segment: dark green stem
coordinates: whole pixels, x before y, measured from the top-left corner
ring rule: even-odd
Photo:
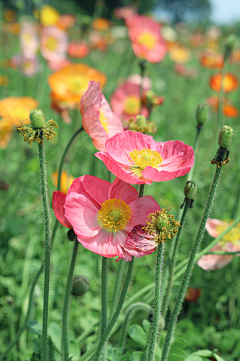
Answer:
[[[162,315],[165,318],[169,305],[172,290],[174,273],[176,264],[177,256],[179,248],[181,236],[188,209],[189,209],[190,201],[186,199],[184,205],[184,207],[180,222],[181,226],[182,227],[179,227],[175,242],[175,245],[169,271],[169,278],[168,285],[164,302]]]
[[[158,250],[156,266],[155,287],[155,299],[154,304],[153,321],[151,325],[151,327],[148,344],[149,345],[148,356],[148,361],[153,361],[154,359],[155,352],[155,348],[157,340],[159,327],[159,323],[162,305],[162,272],[164,255],[164,251],[165,243],[163,243],[158,246]]]
[[[140,198],[144,196],[144,188],[145,184],[141,184],[139,188],[139,198]]]
[[[107,326],[107,315],[108,299],[107,282],[108,262],[108,258],[104,257],[102,257],[102,280],[101,287],[102,307],[101,317],[100,330],[100,339],[102,337]],[[104,354],[104,349],[103,352],[102,354]],[[105,360],[105,357],[102,358]]]
[[[51,242],[51,220],[49,202],[47,185],[46,172],[45,161],[45,157],[43,145],[38,144],[39,154],[40,178],[41,182],[41,187],[43,206],[44,213],[45,231],[44,254],[44,286],[43,305],[42,328],[41,353],[41,357],[42,361],[48,360],[48,336],[47,332],[48,324],[48,314],[49,294],[50,272],[50,264]]]
[[[68,361],[69,359],[68,353],[69,355],[68,347],[69,343],[68,338],[68,315],[70,302],[70,298],[72,283],[73,274],[75,266],[77,256],[78,246],[79,243],[76,236],[76,238],[74,244],[72,256],[68,274],[67,282],[66,284],[64,298],[63,308],[62,323],[62,361]]]
[[[119,347],[123,348],[122,349],[122,353],[124,351],[125,341],[126,341],[127,331],[131,318],[135,312],[142,310],[147,312],[150,313],[152,312],[152,308],[151,306],[147,304],[142,302],[132,304],[126,311],[125,314],[125,318],[122,325],[122,331],[121,333]]]
[[[118,262],[118,266],[117,273],[114,290],[113,294],[113,298],[111,304],[111,316],[112,316],[117,305],[117,301],[119,296],[122,283],[125,266],[126,262],[120,259]]]
[[[122,310],[126,297],[129,286],[131,280],[134,262],[134,256],[131,262],[130,260],[128,267],[128,270],[125,281],[123,285],[122,291],[120,297],[117,308],[113,316],[100,340],[95,356],[94,361],[98,361],[100,360],[102,351],[105,344]]]
[[[221,165],[217,167],[216,171],[211,188],[210,189],[208,198],[205,209],[199,229],[198,233],[191,252],[188,264],[178,295],[176,302],[175,307],[169,321],[168,329],[163,350],[162,357],[161,361],[167,361],[169,352],[171,340],[177,319],[179,313],[182,306],[182,304],[188,285],[195,262],[196,256],[198,251],[204,234],[206,222],[210,214],[214,200],[220,178],[221,174],[221,170],[222,166]]]

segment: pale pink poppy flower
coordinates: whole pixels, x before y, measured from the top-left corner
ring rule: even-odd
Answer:
[[[11,58],[11,63],[14,68],[18,68],[23,75],[28,76],[32,76],[36,74],[38,72],[39,68],[38,59],[36,58],[26,58],[22,55],[15,55],[15,56]]]
[[[59,196],[59,192],[54,192],[54,198],[53,205],[55,214],[58,220],[65,226],[69,228],[72,227],[80,243],[86,248],[97,254],[101,255],[108,258],[118,256],[122,259],[131,261],[132,257],[128,250],[126,243],[129,234],[132,230],[134,226],[141,223],[145,224],[149,214],[161,209],[156,201],[150,196],[146,196],[139,198],[137,190],[133,187],[117,178],[116,178],[112,184],[93,176],[86,175],[78,178],[73,182],[64,201],[64,195]],[[143,252],[136,249],[135,256]]]
[[[105,142],[115,134],[123,132],[124,130],[122,123],[120,119],[117,115],[113,113],[108,102],[100,90],[100,82],[90,81],[87,92],[82,96],[80,103],[80,109],[82,116],[82,124],[84,129],[92,139],[94,145],[98,150],[103,151],[105,150]]]
[[[157,63],[163,60],[167,52],[167,48],[165,40],[161,37],[161,26],[154,20],[146,16],[136,15],[127,19],[126,24],[129,30],[129,36],[134,53],[137,57],[142,58],[152,63]]]
[[[136,119],[136,116],[140,114],[144,115],[148,118],[149,113],[148,109],[143,106],[141,110],[140,87],[140,85],[127,80],[118,87],[112,94],[110,99],[110,103],[114,113],[122,119],[122,121],[127,121],[131,118]],[[150,89],[150,87],[146,86],[146,81],[143,88],[143,96],[146,91]],[[149,85],[148,81],[147,85]]]
[[[193,148],[180,141],[154,142],[153,137],[139,132],[126,131],[123,133],[117,134],[108,140],[105,145],[106,152],[99,152],[95,154],[97,158],[101,159],[109,170],[116,176],[126,182],[132,184],[150,184],[154,181],[158,182],[170,180],[184,175],[188,173],[193,165],[194,161],[194,155]]]
[[[66,57],[67,52],[68,48],[68,38],[67,34],[64,30],[60,29],[56,26],[47,26],[49,27],[44,27],[43,30],[41,39],[40,43],[40,47],[42,55],[45,59],[51,62],[56,62],[65,59]]]
[[[127,78],[127,81],[130,81],[131,83],[139,85],[139,86],[142,85],[144,89],[151,89],[152,85],[152,82],[150,78],[146,76],[143,77],[143,78],[138,74],[133,74]]]
[[[22,53],[24,58],[27,59],[32,59],[36,58],[38,49],[39,47],[39,43],[37,35],[37,28],[35,24],[27,22],[25,22],[20,24],[20,41]]]
[[[217,251],[228,252],[233,252],[240,251],[240,222],[237,226],[232,228],[210,251],[211,252]],[[232,261],[234,255],[218,255],[208,254],[210,255],[205,255],[200,258],[197,262],[198,266],[207,271],[215,270],[222,268]],[[206,225],[206,229],[210,236],[217,238],[226,228],[230,226],[230,223],[222,221],[215,219],[208,218]],[[240,256],[240,254],[236,255]]]
[[[115,17],[126,20],[134,15],[135,15],[136,11],[135,7],[128,5],[123,7],[115,8],[113,11]]]
[[[71,64],[71,61],[69,59],[65,58],[61,59],[57,59],[53,58],[53,60],[48,61],[47,66],[48,64],[48,68],[52,71],[57,71],[61,69],[70,64]]]
[[[130,254],[135,257],[141,257],[145,255],[149,255],[153,253],[155,250],[157,245],[155,241],[155,237],[152,235],[148,233],[143,229],[144,225],[139,224],[141,225],[136,225],[132,230],[130,234],[129,234],[125,244],[125,249],[127,249]]]

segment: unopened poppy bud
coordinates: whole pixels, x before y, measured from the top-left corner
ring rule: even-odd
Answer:
[[[197,186],[195,182],[191,181],[187,181],[184,188],[184,193],[185,197],[189,200],[194,200],[196,196],[197,192]]]
[[[199,125],[203,125],[204,123],[208,118],[209,110],[209,106],[205,104],[199,104],[196,111],[196,118],[197,122]]]
[[[69,230],[67,234],[67,238],[68,236],[69,241],[75,241],[76,237],[76,235],[73,230],[72,228],[70,229]]]
[[[230,126],[224,125],[221,129],[219,134],[218,143],[221,148],[228,148],[228,147],[231,143],[233,135],[233,130]]]
[[[33,128],[36,129],[42,128],[44,127],[46,122],[45,123],[45,118],[42,110],[38,108],[37,108],[30,110],[30,121]]]
[[[238,37],[234,34],[230,34],[226,39],[225,44],[225,49],[224,58],[227,59],[231,54],[234,49],[238,46],[239,42],[239,41]]]
[[[147,121],[145,116],[143,115],[138,115],[136,116],[137,126],[141,128],[146,127],[147,127]]]
[[[81,296],[86,293],[89,287],[89,281],[87,277],[85,276],[79,275],[75,275],[72,281],[72,287],[71,294],[74,296]]]

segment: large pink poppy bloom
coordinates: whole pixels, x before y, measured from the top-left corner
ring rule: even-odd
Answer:
[[[184,175],[188,173],[193,165],[194,161],[194,155],[193,148],[180,141],[155,142],[151,136],[137,132],[125,131],[125,132],[114,136],[105,143],[106,152],[99,152],[94,155],[102,160],[107,167],[113,174],[127,183],[136,184],[150,184],[154,181],[158,182],[170,180]]]
[[[228,252],[233,252],[240,251],[240,222],[237,226],[232,228],[210,251],[211,252],[217,251]],[[201,257],[197,262],[198,266],[207,271],[210,271],[222,268],[232,261],[234,255],[217,255],[209,254]],[[230,223],[222,221],[215,219],[208,218],[206,225],[206,229],[210,236],[217,238],[226,228],[230,226]]]
[[[161,37],[161,27],[156,21],[146,16],[136,15],[131,17],[126,20],[126,24],[129,30],[129,36],[134,53],[137,57],[145,59],[152,63],[157,63],[163,60],[167,52],[167,48],[165,40]]]
[[[51,26],[47,27],[44,27],[40,43],[41,52],[43,57],[47,60],[51,62],[57,62],[62,60],[66,58],[66,56],[68,48],[68,38],[67,33],[63,30],[55,26]]]
[[[123,83],[115,90],[110,99],[110,103],[114,113],[118,115],[123,121],[127,121],[132,118],[136,119],[136,116],[140,114],[144,115],[148,118],[149,112],[148,110],[144,105],[141,110],[140,88],[140,84],[128,80]],[[150,89],[149,82],[145,81],[143,84],[143,93]]]
[[[117,178],[112,184],[93,176],[85,175],[74,180],[66,196],[60,192],[53,192],[53,207],[56,217],[65,227],[72,228],[77,236],[79,242],[86,248],[98,254],[108,258],[118,256],[122,259],[131,260],[133,256],[140,257],[148,253],[144,250],[131,248],[126,243],[128,236],[136,224],[145,224],[149,214],[161,209],[156,201],[150,196],[145,196],[138,199],[138,193],[135,188]]]
[[[89,135],[92,139],[94,145],[97,149],[101,151],[105,150],[105,142],[115,134],[123,132],[124,130],[122,123],[120,119],[117,115],[113,113],[108,102],[100,90],[100,82],[90,81],[89,84],[88,89],[81,99],[80,104],[80,109],[82,116],[82,124],[84,129]]]

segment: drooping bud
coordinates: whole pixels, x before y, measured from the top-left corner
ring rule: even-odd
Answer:
[[[46,122],[45,123],[45,118],[42,110],[38,108],[37,108],[30,110],[30,121],[33,128],[36,129],[42,128],[44,127]]]
[[[232,141],[233,134],[233,130],[230,126],[224,125],[221,129],[219,134],[218,143],[221,148],[228,148]]]
[[[199,104],[196,111],[196,118],[198,125],[203,125],[204,123],[208,118],[209,110],[209,106],[206,104]]]
[[[239,41],[238,37],[234,34],[230,34],[226,39],[225,44],[225,48],[224,59],[226,60],[231,54],[234,49],[238,47]]]
[[[69,241],[75,241],[76,237],[76,235],[71,227],[68,231],[67,236]]]
[[[186,198],[190,200],[194,200],[196,196],[197,192],[197,186],[195,182],[191,181],[187,181],[184,188],[184,194]]]
[[[85,276],[79,275],[75,275],[72,281],[72,287],[71,294],[74,296],[81,296],[86,293],[89,287],[89,281],[87,277]]]

